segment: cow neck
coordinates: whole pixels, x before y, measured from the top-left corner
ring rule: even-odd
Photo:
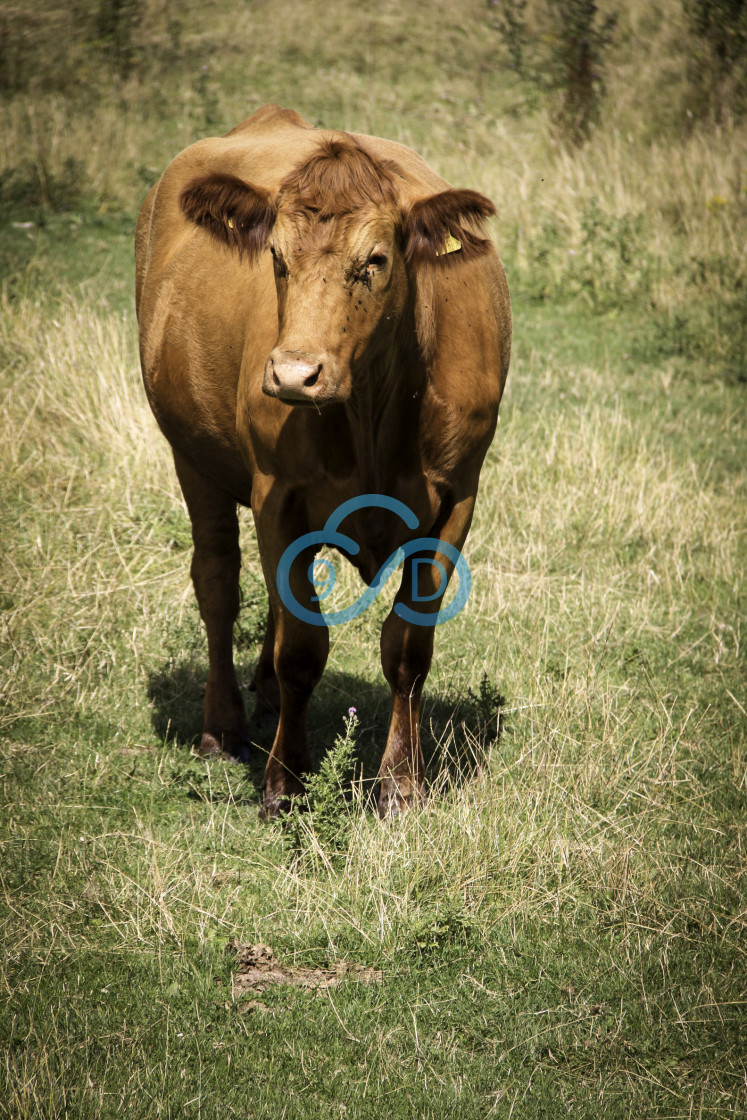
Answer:
[[[384,478],[392,468],[401,469],[403,448],[407,432],[411,433],[423,398],[425,386],[425,373],[416,351],[393,346],[390,351],[374,359],[368,366],[357,371],[351,396],[344,406],[351,433],[351,444],[354,449],[360,477],[371,490],[382,488]]]

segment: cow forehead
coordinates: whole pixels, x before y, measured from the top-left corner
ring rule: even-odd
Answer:
[[[396,199],[394,164],[376,158],[346,133],[336,138],[327,138],[321,141],[313,154],[301,164],[286,175],[280,186],[280,196],[301,208],[312,208],[328,219],[346,213],[353,213],[368,204],[381,205]]]
[[[399,215],[397,183],[401,178],[398,168],[390,161],[380,159],[347,134],[340,134],[321,141],[312,155],[287,175],[281,184],[276,201],[277,211],[274,239],[287,255],[310,253],[339,254],[348,257],[370,250],[377,242],[390,240]]]
[[[399,215],[395,206],[369,206],[354,213],[343,214],[329,218],[323,218],[317,213],[281,205],[278,212],[273,233],[273,242],[289,257],[322,254],[353,258],[369,253],[376,246],[387,246],[392,240]]]

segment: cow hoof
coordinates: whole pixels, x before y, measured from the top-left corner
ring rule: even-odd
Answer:
[[[387,779],[382,782],[377,808],[378,814],[381,819],[394,820],[409,810],[420,807],[426,802],[426,790],[424,784],[417,788],[408,780],[403,780],[398,783],[392,779]]]
[[[266,796],[259,810],[259,819],[263,822],[268,822],[282,818],[288,815],[292,810],[299,800],[298,796],[275,795],[268,797]]]
[[[208,732],[203,732],[197,753],[202,757],[208,759],[218,759],[229,762],[238,762],[246,764],[250,762],[250,750],[248,741],[238,736],[224,734],[219,742],[217,737]]]

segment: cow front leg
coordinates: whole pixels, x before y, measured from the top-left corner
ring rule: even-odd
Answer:
[[[302,622],[282,608],[276,621],[275,666],[280,694],[280,715],[273,747],[266,765],[264,802],[259,816],[266,821],[289,810],[292,797],[304,793],[302,776],[311,770],[307,731],[307,711],[311,696],[324,670],[329,650],[329,635],[326,627],[314,627]]]
[[[434,642],[434,627],[402,619],[393,608],[383,626],[381,636],[381,659],[383,672],[391,690],[392,712],[387,742],[379,773],[380,788],[378,811],[381,816],[393,815],[422,801],[426,793],[424,760],[420,740],[420,702],[423,688],[431,665]],[[395,602],[417,613],[438,613],[454,566],[446,555],[438,554],[438,564],[425,564],[422,557],[409,559],[405,562],[401,584]],[[475,500],[470,496],[446,509],[427,535],[444,541],[459,551],[467,536]]]
[[[290,809],[291,799],[304,791],[302,776],[311,769],[306,726],[308,703],[325,667],[329,648],[328,628],[324,625],[314,625],[298,617],[281,599],[277,590],[278,565],[287,547],[306,532],[305,518],[287,494],[274,492],[272,485],[262,487],[262,479],[256,479],[252,499],[260,552],[274,620],[274,673],[279,693],[279,720],[273,747],[265,768],[264,799],[259,815],[264,821],[273,818]],[[296,557],[288,574],[292,599],[321,618],[318,601],[313,600],[314,589],[308,573],[316,552],[311,547]],[[269,676],[268,660],[260,658],[264,673]]]
[[[239,578],[240,564],[239,531],[236,502],[193,469],[182,456],[175,453],[174,458],[178,477],[191,519],[194,548],[191,573],[200,612],[207,634],[209,671],[204,704],[200,752],[204,754],[228,754],[246,763],[249,756],[249,738],[244,707],[236,676],[233,658],[233,627],[239,611]]]

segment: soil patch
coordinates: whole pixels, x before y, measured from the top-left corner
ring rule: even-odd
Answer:
[[[336,986],[347,980],[354,980],[361,983],[382,983],[383,971],[344,961],[337,962],[329,969],[313,969],[298,967],[286,967],[278,962],[269,946],[261,944],[251,945],[235,940],[229,944],[229,950],[236,954],[238,969],[233,975],[233,997],[243,993],[260,992],[275,984],[284,984],[313,989],[323,989]]]

